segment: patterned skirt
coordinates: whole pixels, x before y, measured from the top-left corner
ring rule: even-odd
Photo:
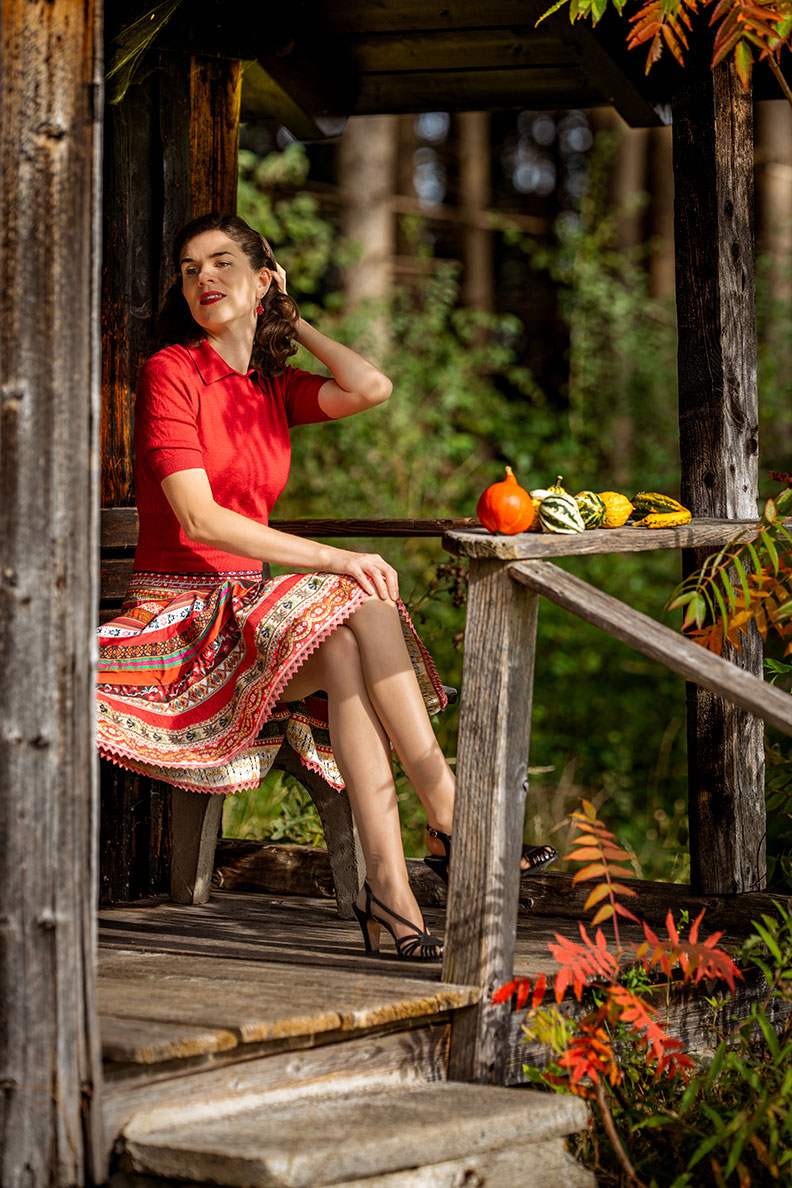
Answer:
[[[328,573],[291,574],[263,581],[259,572],[175,575],[150,573],[134,573],[120,616],[100,627],[97,697],[99,751],[103,757],[133,770],[194,791],[228,793],[256,787],[267,773],[285,739],[305,765],[317,771],[337,790],[345,787],[330,745],[326,699],[321,693],[297,702],[283,703],[278,696],[309,655],[364,602],[367,596],[354,578]],[[438,712],[447,700],[430,656],[417,636],[403,604],[399,603],[405,640],[429,713]]]

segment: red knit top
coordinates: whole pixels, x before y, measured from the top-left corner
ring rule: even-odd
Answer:
[[[140,523],[134,570],[160,573],[227,572],[259,570],[262,563],[189,541],[159,485],[170,474],[187,469],[205,469],[216,502],[264,525],[288,479],[291,456],[289,427],[328,420],[318,403],[318,392],[327,379],[289,366],[281,376],[263,379],[254,368],[243,374],[232,370],[204,338],[198,346],[170,346],[149,357],[140,374],[135,410],[136,497]]]

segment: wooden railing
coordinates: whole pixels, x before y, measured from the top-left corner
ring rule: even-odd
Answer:
[[[543,595],[689,679],[792,735],[792,697],[621,602],[549,563],[550,558],[668,549],[714,549],[756,532],[756,521],[697,520],[676,529],[649,530],[634,526],[565,536],[523,534],[515,537],[493,536],[480,529],[448,531],[442,542],[447,551],[470,559],[457,763],[458,792],[454,820],[454,860],[451,864],[443,980],[480,986],[483,1004],[454,1018],[448,1075],[451,1079],[498,1082],[504,1078],[511,1037],[511,1017],[507,1008],[490,1006],[491,991],[512,976],[530,729],[539,594]],[[722,748],[736,759],[710,773],[706,802],[691,803],[691,859],[699,868],[698,891],[707,894],[762,887],[765,806],[742,793],[739,739],[722,738]],[[702,854],[694,826],[705,819],[718,843]]]

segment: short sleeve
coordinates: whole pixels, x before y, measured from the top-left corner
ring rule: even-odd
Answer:
[[[206,467],[198,431],[198,402],[194,389],[188,383],[180,360],[168,358],[172,351],[165,350],[150,358],[143,367],[138,383],[135,413],[135,446],[138,457],[144,456],[158,482],[176,471]]]
[[[317,395],[329,377],[313,374],[295,367],[287,367],[281,378],[284,390],[287,419],[290,427],[299,425],[323,422],[332,419],[320,407]]]

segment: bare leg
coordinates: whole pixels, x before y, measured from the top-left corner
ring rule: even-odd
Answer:
[[[328,693],[329,725],[334,754],[346,785],[366,861],[367,879],[375,895],[390,907],[419,928],[422,922],[422,914],[410,890],[403,850],[389,741],[369,697],[361,665],[360,651],[354,635],[347,626],[340,626],[307,660],[283,691],[281,700],[298,700],[321,688]],[[391,921],[398,936],[407,934],[411,930]],[[359,903],[362,907],[366,896],[359,896]]]
[[[376,714],[395,748],[407,774],[426,811],[428,823],[434,828],[450,834],[452,826],[455,784],[454,776],[437,742],[404,640],[398,607],[392,602],[370,597],[347,621],[358,643],[367,690]],[[428,847],[438,854],[443,852],[442,843],[430,837]]]
[[[452,831],[455,779],[436,740],[404,640],[398,608],[393,602],[371,597],[351,616],[348,623],[358,642],[364,675],[370,698],[379,719],[397,751],[407,774],[426,811],[429,825],[447,834]],[[430,835],[427,840],[429,851],[441,855],[445,853],[444,843]],[[530,858],[523,857],[522,868],[529,869],[532,864]]]

